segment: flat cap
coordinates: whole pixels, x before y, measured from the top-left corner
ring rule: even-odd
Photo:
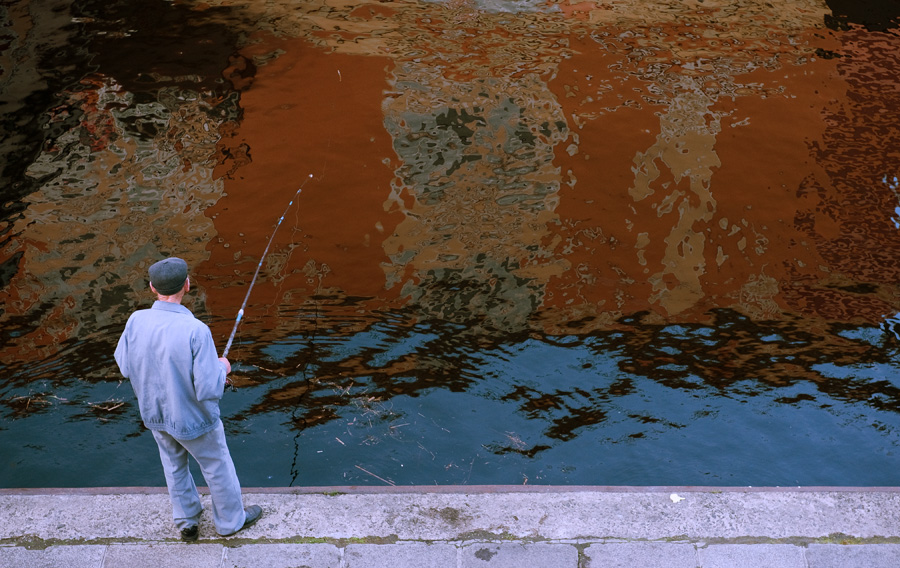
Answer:
[[[188,276],[188,270],[187,263],[182,259],[175,257],[170,257],[157,262],[150,266],[149,271],[150,282],[159,294],[164,295],[173,295],[181,290]]]

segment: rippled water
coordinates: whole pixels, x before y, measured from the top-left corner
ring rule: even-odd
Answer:
[[[897,485],[900,426],[898,239],[900,208],[900,66],[896,3],[591,1],[309,2],[108,2],[59,0],[0,6],[0,89],[3,207],[0,222],[0,455],[0,486],[162,485],[153,438],[143,431],[130,387],[118,374],[111,352],[130,312],[151,302],[145,269],[162,255],[181,255],[192,267],[191,307],[223,346],[275,224],[299,186],[306,184],[273,241],[231,351],[238,388],[221,405],[239,473],[245,486],[376,484]]]

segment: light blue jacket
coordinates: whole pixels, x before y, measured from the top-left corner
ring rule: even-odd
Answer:
[[[164,431],[178,439],[192,439],[211,431],[220,423],[218,402],[224,392],[226,368],[218,359],[212,335],[207,325],[196,319],[187,308],[179,304],[156,301],[151,308],[134,312],[129,319],[115,351],[115,358],[123,376],[130,380],[138,400],[141,417],[147,429]]]

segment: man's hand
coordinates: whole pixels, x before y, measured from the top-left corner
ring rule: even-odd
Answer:
[[[229,361],[224,357],[220,357],[219,360],[221,362],[226,366],[226,374],[229,374],[231,371],[231,365]]]

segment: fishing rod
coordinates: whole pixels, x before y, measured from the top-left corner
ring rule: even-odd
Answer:
[[[285,216],[293,205],[294,201],[299,195],[308,180],[313,177],[313,174],[309,174],[309,178],[299,187],[279,219],[269,239],[255,272],[238,313],[232,330],[222,355],[223,358],[227,358],[227,355],[230,349],[240,322],[244,314],[244,310],[246,306],[252,290],[259,274],[266,256],[272,243],[276,233],[283,221]]]

